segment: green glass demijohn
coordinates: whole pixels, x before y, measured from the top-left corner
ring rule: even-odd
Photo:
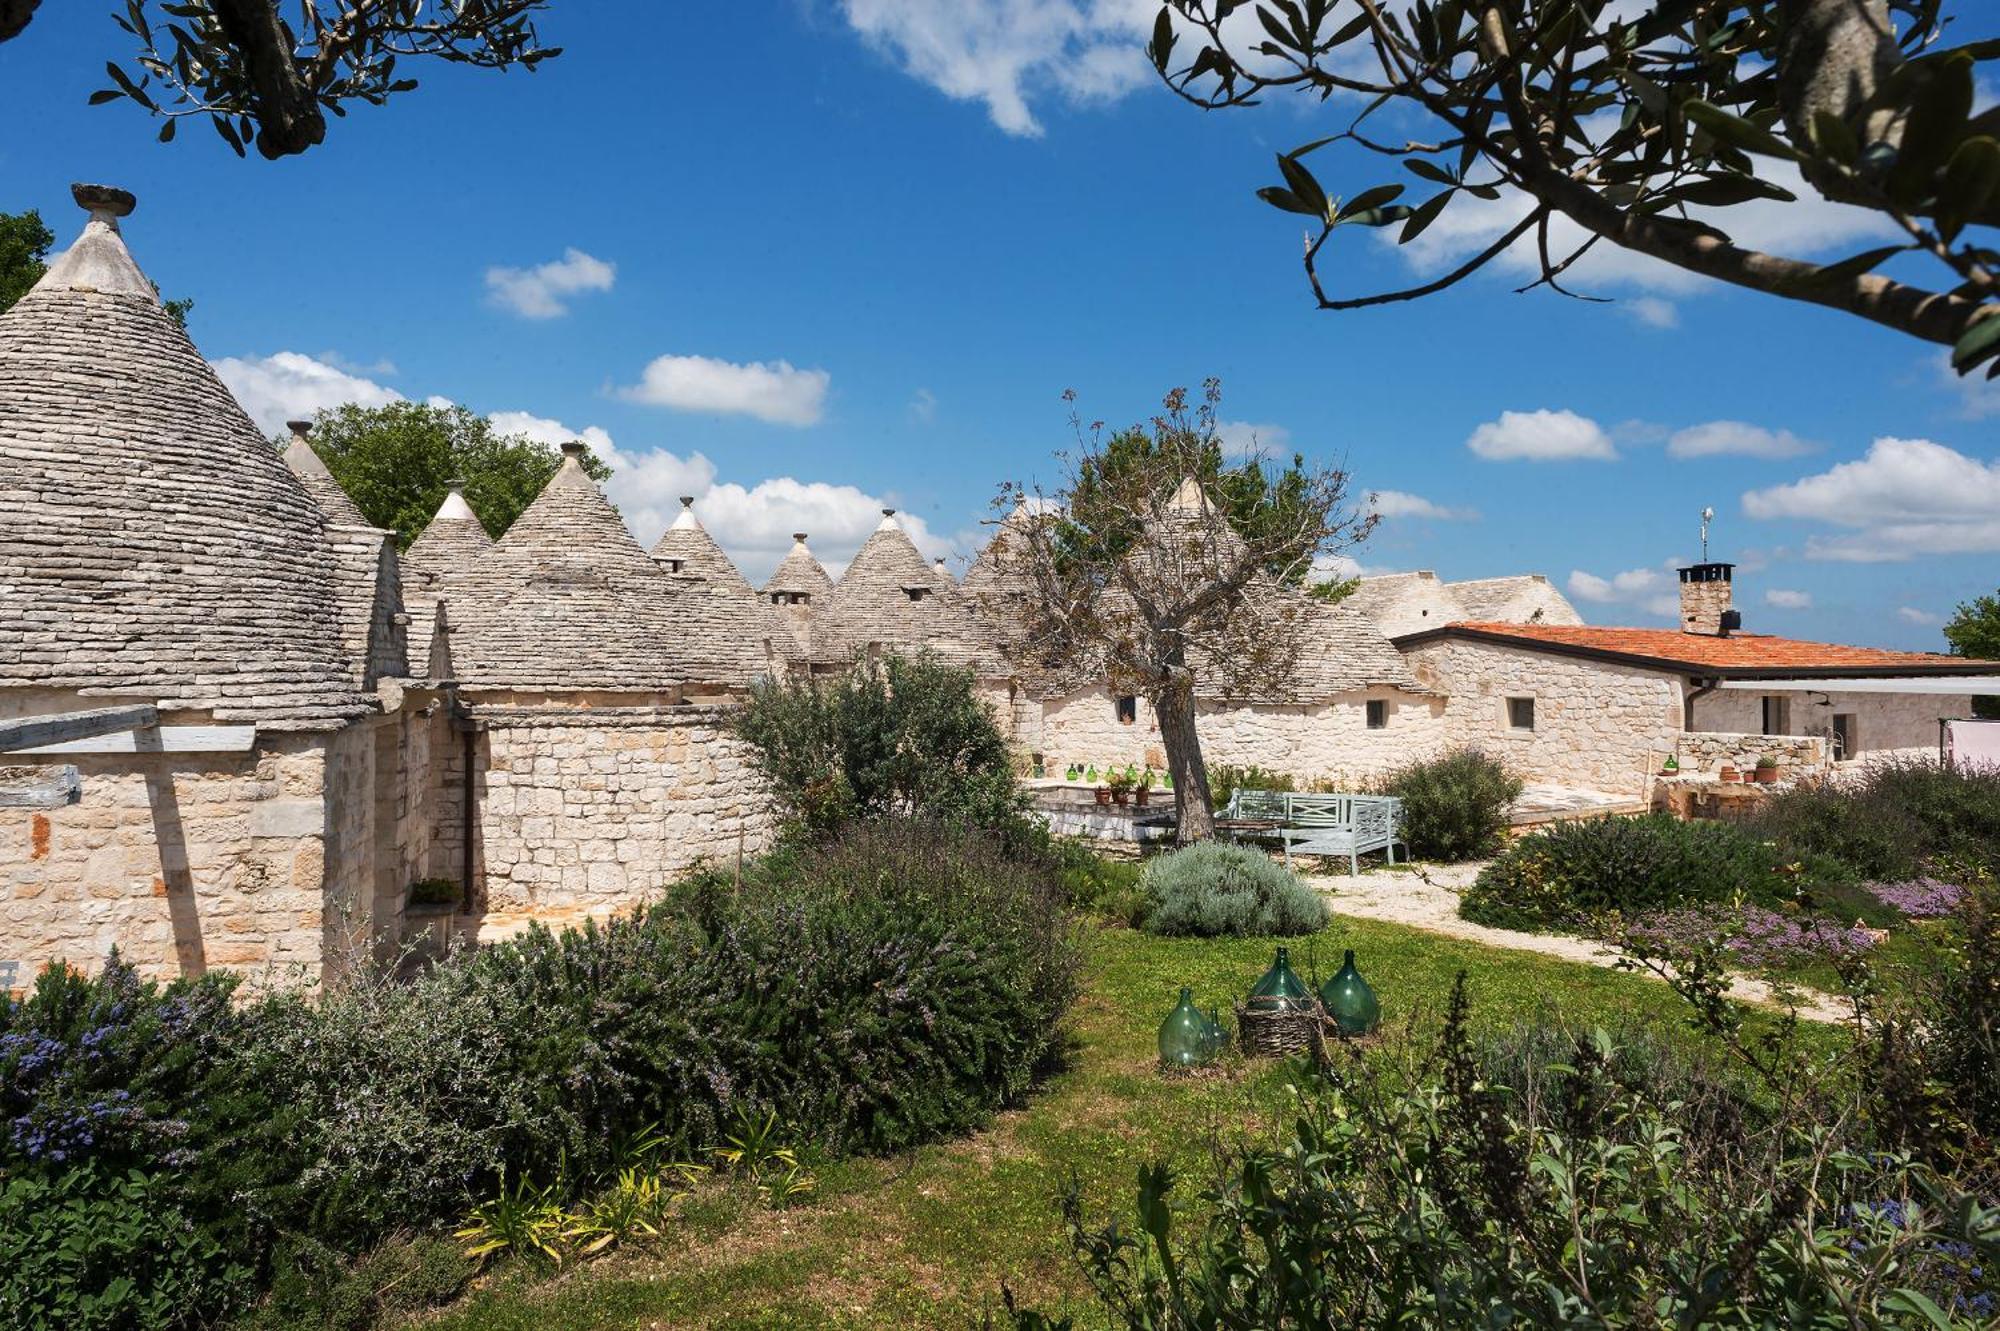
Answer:
[[[1356,968],[1354,951],[1345,951],[1343,965],[1321,988],[1320,997],[1329,1015],[1333,1017],[1344,1035],[1355,1036],[1370,1034],[1380,1023],[1380,1007],[1375,993]]]
[[[1214,1052],[1207,1020],[1193,1004],[1191,990],[1182,986],[1177,1005],[1159,1028],[1158,1043],[1161,1062],[1165,1067],[1190,1068],[1206,1064]]]
[[[1098,780],[1098,772],[1094,763],[1088,767],[1085,780],[1094,783]]]
[[[1209,1032],[1212,1051],[1217,1054],[1227,1050],[1229,1043],[1229,1035],[1227,1029],[1221,1022],[1218,1008],[1211,1007],[1205,1019]]]
[[[1260,1011],[1276,1011],[1308,1007],[1311,1001],[1311,993],[1289,966],[1288,948],[1279,946],[1272,966],[1250,991],[1247,1007]]]

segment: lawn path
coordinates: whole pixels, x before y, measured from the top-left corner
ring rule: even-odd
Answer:
[[[1418,865],[1408,870],[1303,875],[1308,882],[1328,898],[1329,908],[1338,915],[1402,925],[1493,947],[1528,952],[1607,968],[1616,966],[1616,953],[1601,943],[1572,936],[1535,934],[1479,925],[1458,916],[1459,897],[1485,865],[1474,863],[1447,865]],[[1767,981],[1740,974],[1733,979],[1729,993],[1735,1000],[1768,1008],[1787,1007]],[[1801,1018],[1838,1023],[1851,1015],[1831,998],[1800,990],[1797,1010]]]

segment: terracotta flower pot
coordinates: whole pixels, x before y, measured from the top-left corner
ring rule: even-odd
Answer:
[[[1111,804],[1111,793],[1109,788],[1099,786],[1094,791],[1096,803],[1101,806],[1107,806]]]
[[[1111,793],[1114,804],[1121,807],[1128,805],[1131,798],[1131,791],[1114,789]]]
[[[1149,807],[1151,790],[1145,789],[1138,789],[1135,793],[1135,802],[1138,807]]]
[[[1779,772],[1777,768],[1770,768],[1760,767],[1754,770],[1754,778],[1757,783],[1764,784],[1775,784],[1779,779]]]
[[[1741,779],[1741,774],[1733,765],[1723,764],[1719,771],[1719,780],[1724,783],[1738,783]]]

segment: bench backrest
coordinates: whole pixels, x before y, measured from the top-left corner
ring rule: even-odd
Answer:
[[[1293,828],[1337,828],[1362,827],[1394,830],[1401,822],[1401,800],[1393,796],[1274,791],[1239,789],[1233,793],[1226,816],[1279,820]]]

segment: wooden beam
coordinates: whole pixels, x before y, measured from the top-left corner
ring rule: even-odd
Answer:
[[[69,741],[81,740],[158,726],[157,708],[150,704],[136,704],[0,720],[0,752],[23,752]]]
[[[74,739],[14,750],[12,754],[37,755],[160,753],[232,753],[249,751],[254,745],[256,730],[254,725],[167,725]]]

